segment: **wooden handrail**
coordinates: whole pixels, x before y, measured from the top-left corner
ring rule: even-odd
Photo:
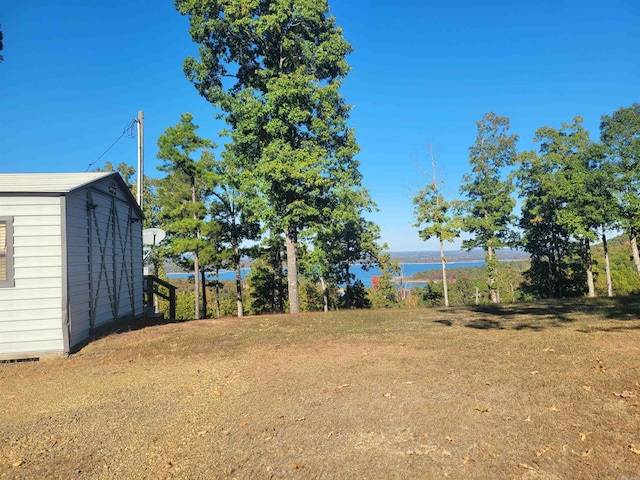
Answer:
[[[169,318],[174,321],[176,317],[176,293],[177,287],[153,275],[144,275],[146,299],[144,307],[154,307],[154,303],[153,299],[154,295],[169,301]],[[163,287],[168,290],[168,294],[161,291],[159,287]]]

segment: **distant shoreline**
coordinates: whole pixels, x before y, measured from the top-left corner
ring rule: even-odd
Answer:
[[[399,262],[400,264],[405,265],[428,265],[441,264],[441,260],[438,260],[418,262]],[[450,261],[448,260],[445,262],[448,264],[473,263],[483,263],[486,261],[481,259],[463,260],[458,259]]]

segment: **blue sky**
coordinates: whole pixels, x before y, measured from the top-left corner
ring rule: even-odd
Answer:
[[[635,0],[553,0],[426,1],[330,1],[332,13],[356,51],[348,58],[352,69],[341,92],[354,107],[349,124],[356,129],[363,180],[381,210],[371,217],[382,227],[382,238],[392,250],[436,250],[436,242],[421,242],[413,223],[411,196],[429,180],[417,165],[430,169],[427,146],[431,141],[438,152],[439,174],[449,195],[457,196],[461,177],[468,169],[468,149],[475,140],[476,124],[488,110],[511,118],[512,132],[520,135],[519,149],[531,149],[534,131],[545,124],[556,127],[578,115],[584,117],[586,127],[597,139],[600,116],[640,101],[640,4]],[[223,125],[214,119],[214,109],[201,98],[182,73],[182,58],[197,52],[188,34],[188,21],[174,10],[173,2],[156,0],[62,1],[26,0],[4,3],[0,13],[4,42],[4,62],[0,64],[0,172],[84,172],[120,135],[141,109],[145,115],[145,174],[159,176],[156,139],[169,126],[177,123],[182,112],[192,112],[203,136],[225,143],[217,136]],[[108,162],[136,164],[136,139],[124,138],[90,169]]]

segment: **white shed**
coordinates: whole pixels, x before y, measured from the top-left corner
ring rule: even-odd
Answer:
[[[88,341],[96,331],[118,321],[137,318],[143,314],[143,290],[142,211],[119,174],[107,172],[32,174],[0,174],[0,359],[32,358],[51,353],[69,353]]]

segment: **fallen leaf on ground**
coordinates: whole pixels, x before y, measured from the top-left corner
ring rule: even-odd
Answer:
[[[478,405],[475,405],[473,409],[482,413],[485,413],[490,411],[491,410],[490,408],[482,407]]]
[[[222,394],[221,392],[216,390],[216,391],[213,392],[213,395],[217,396],[221,396]]]
[[[548,445],[541,448],[536,451],[536,456],[540,457],[541,456],[545,453],[553,449],[553,447],[552,445]]]

